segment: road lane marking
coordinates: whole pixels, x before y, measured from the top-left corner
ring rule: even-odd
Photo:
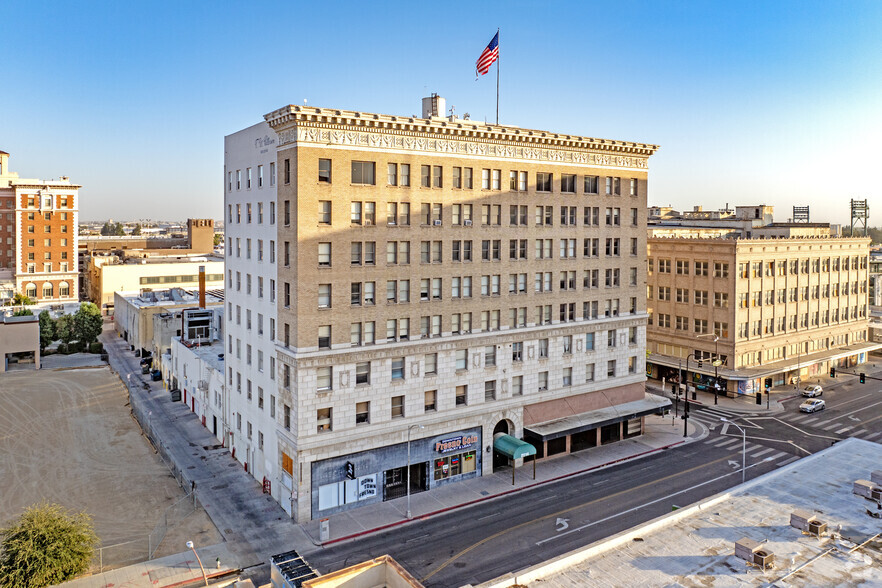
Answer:
[[[882,435],[882,432],[876,432],[866,436],[866,439],[873,439],[881,435]]]
[[[852,426],[847,426],[836,431],[836,434],[841,434],[853,428]]]
[[[882,401],[880,401],[854,410],[848,413],[844,413],[844,414],[833,417],[831,417],[831,421],[832,420],[840,419],[849,416],[853,414],[873,407],[882,404]],[[842,405],[838,403],[837,408]]]
[[[698,488],[707,484],[715,482],[737,473],[742,470],[739,469],[710,480],[705,481],[693,486],[632,508],[597,521],[594,521],[558,534],[554,536],[541,540],[535,543],[538,547],[542,545],[565,536],[613,519],[623,515],[638,511],[643,508],[668,500],[678,495]],[[746,466],[745,470],[764,464],[764,461]]]
[[[757,458],[761,456],[771,452],[775,450],[770,448],[766,448],[765,450],[752,454],[752,457]]]
[[[479,518],[476,520],[480,521],[497,516],[501,513],[497,512],[496,513],[492,513]]]
[[[869,432],[865,429],[862,429],[852,432],[852,436],[858,436],[864,433],[865,433]]]
[[[528,521],[519,524],[502,530],[462,550],[439,565],[420,580],[423,583],[458,559],[481,546],[506,534],[524,527],[551,519],[556,519],[566,514],[581,508],[607,500],[614,499],[627,493],[641,490],[666,481],[728,460],[732,456],[725,456],[717,459],[659,479],[646,482],[640,485],[628,488],[615,493],[602,496],[588,502],[578,505]],[[717,480],[711,480],[701,483],[700,486]],[[737,472],[732,472],[723,476],[723,478]]]
[[[738,443],[742,440],[732,437],[730,437],[725,441],[717,444],[717,447],[721,448],[727,445],[730,445],[734,443]]]
[[[841,425],[841,423],[834,423],[820,428],[825,431],[829,431]]]

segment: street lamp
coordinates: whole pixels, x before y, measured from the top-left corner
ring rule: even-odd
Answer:
[[[724,417],[721,417],[721,421],[728,423],[738,428],[742,433],[743,438],[742,459],[742,485],[745,481],[746,467],[746,433],[744,429],[736,423]]]
[[[187,541],[186,546],[192,550],[197,559],[198,564],[199,563],[205,585],[205,586],[209,586],[205,570],[201,561],[195,549],[193,541]]]
[[[407,489],[406,487],[407,500],[406,517],[408,520],[412,518],[410,498],[411,492],[411,452],[410,443],[411,431],[415,428],[422,430],[425,426],[416,424],[408,426],[407,435]]]

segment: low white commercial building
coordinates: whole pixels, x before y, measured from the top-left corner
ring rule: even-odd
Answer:
[[[222,443],[235,423],[231,422],[224,383],[223,306],[211,309],[182,309],[182,335],[171,339],[170,356],[170,389],[180,390],[181,400],[201,421],[204,426]]]

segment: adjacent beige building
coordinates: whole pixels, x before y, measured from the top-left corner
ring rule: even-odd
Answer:
[[[645,302],[647,162],[658,146],[540,131],[454,118],[395,116],[291,105],[265,115],[277,137],[278,201],[278,324],[275,331],[278,365],[277,443],[293,517],[305,520],[406,494],[410,451],[410,492],[419,492],[491,471],[530,450],[498,443],[500,436],[527,440],[541,459],[642,434],[642,415],[660,412],[669,402],[645,394]]]
[[[868,341],[868,239],[831,237],[828,225],[816,223],[771,223],[771,206],[757,206],[705,213],[699,210],[681,215],[650,213],[647,293],[650,318],[647,333],[648,360],[647,377],[678,382],[680,375],[700,390],[714,391],[716,382],[729,395],[762,393],[767,377],[775,386],[827,372],[830,367],[851,366],[866,361],[867,353],[881,346]],[[707,215],[703,220],[695,217],[701,212]]]
[[[211,289],[224,289],[224,262],[222,257],[210,255],[139,256],[100,255],[89,257],[87,270],[88,298],[98,306],[104,315],[112,315],[114,310],[114,296],[116,292],[137,293],[145,289],[166,289],[174,287],[192,289],[198,289],[198,274],[200,266],[205,266],[206,276],[206,288]]]

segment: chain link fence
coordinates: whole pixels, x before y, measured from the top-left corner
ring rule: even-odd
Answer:
[[[152,531],[148,534],[122,542],[97,548],[94,555],[90,572],[94,574],[110,569],[138,563],[152,559],[169,530],[174,527],[196,511],[198,504],[194,485],[175,464],[167,447],[156,434],[150,409],[139,395],[131,393],[134,387],[141,387],[146,383],[133,375],[129,378],[120,378],[124,386],[128,388],[131,412],[144,434],[179,485],[187,494],[165,509]]]

